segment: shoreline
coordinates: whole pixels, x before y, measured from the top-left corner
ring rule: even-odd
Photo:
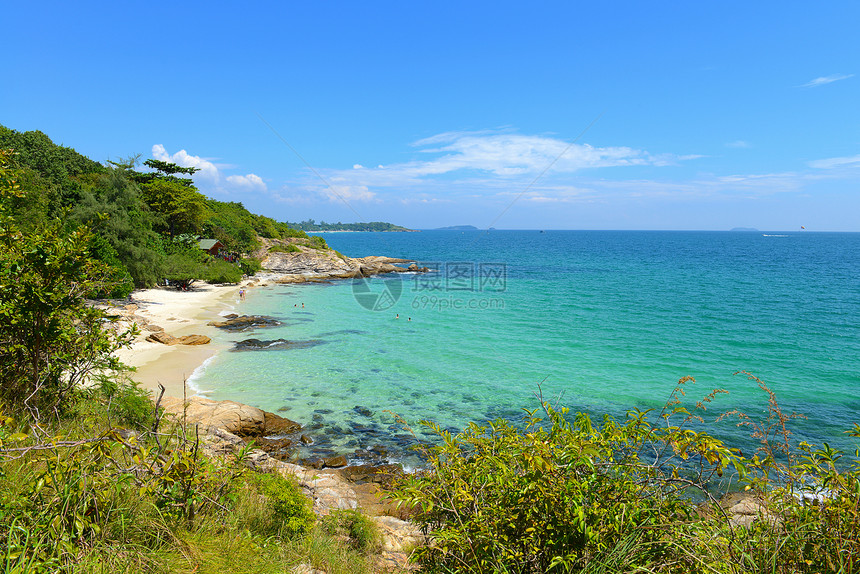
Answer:
[[[159,384],[164,385],[166,397],[181,397],[187,393],[187,381],[197,369],[209,359],[225,349],[225,345],[217,343],[217,329],[206,324],[219,318],[222,312],[230,310],[238,302],[238,291],[259,284],[260,278],[252,278],[233,285],[215,285],[196,281],[191,290],[185,292],[167,288],[156,288],[134,291],[130,296],[131,303],[125,308],[135,314],[131,319],[141,318],[146,322],[142,326],[138,321],[140,333],[129,347],[118,350],[114,355],[123,363],[136,369],[129,376],[143,388],[157,393]],[[148,326],[162,327],[166,333],[179,337],[192,334],[209,336],[213,341],[205,345],[169,345],[145,340],[152,332]]]

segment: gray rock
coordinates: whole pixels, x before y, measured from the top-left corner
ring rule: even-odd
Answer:
[[[239,316],[226,319],[225,321],[210,321],[207,325],[234,332],[240,331],[244,331],[261,327],[276,326],[281,323],[272,317],[262,316]]]

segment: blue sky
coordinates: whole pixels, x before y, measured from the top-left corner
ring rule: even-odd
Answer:
[[[203,168],[195,178],[203,193],[283,220],[388,221],[419,229],[467,223],[481,227],[559,229],[728,229],[734,227],[860,231],[860,4],[853,2],[585,3],[577,2],[436,2],[82,3],[15,2],[4,7],[4,77],[0,89],[0,123],[17,130],[38,130],[98,161],[140,154]]]

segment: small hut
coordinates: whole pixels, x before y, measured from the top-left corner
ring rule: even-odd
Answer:
[[[198,244],[200,249],[205,251],[216,258],[219,255],[220,251],[224,246],[221,242],[216,239],[200,239]]]

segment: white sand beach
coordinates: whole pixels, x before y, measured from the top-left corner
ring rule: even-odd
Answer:
[[[165,332],[178,337],[191,334],[208,336],[214,339],[217,329],[206,324],[225,312],[235,312],[241,314],[239,295],[239,290],[256,282],[252,280],[236,285],[211,285],[204,282],[195,282],[191,291],[162,288],[136,291],[131,295],[132,303],[139,307],[133,313],[146,319],[149,325],[156,325],[164,328]],[[137,369],[131,376],[144,388],[156,390],[159,384],[165,385],[165,396],[182,396],[184,383],[199,366],[221,349],[215,340],[207,345],[166,345],[145,340],[152,333],[143,328],[131,347],[117,351],[116,355],[126,364]]]

